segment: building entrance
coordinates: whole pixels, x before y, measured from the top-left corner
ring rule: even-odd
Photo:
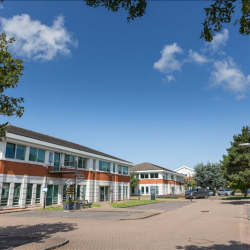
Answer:
[[[109,201],[109,187],[107,186],[103,187],[100,187],[100,201]]]

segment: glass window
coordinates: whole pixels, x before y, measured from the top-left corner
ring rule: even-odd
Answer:
[[[21,183],[15,183],[14,187],[13,200],[13,205],[19,205],[19,199],[20,195]]]
[[[145,179],[148,178],[148,174],[145,174]]]
[[[3,183],[2,188],[2,194],[0,206],[7,206],[8,204],[9,194],[9,190],[10,184],[8,183]]]
[[[99,170],[101,171],[105,171],[110,172],[110,163],[109,162],[99,161]]]
[[[36,198],[40,198],[41,194],[41,185],[39,184],[37,184],[36,194]]]
[[[29,157],[29,161],[44,162],[45,160],[45,150],[43,150],[35,148],[30,148]]]
[[[38,149],[38,155],[37,162],[44,162],[45,160],[45,150]]]
[[[29,157],[29,161],[36,161],[37,157],[37,149],[33,148],[30,148]]]
[[[141,193],[144,194],[144,187],[141,187]]]
[[[160,194],[159,193],[159,188],[160,187],[156,186],[156,195]]]
[[[25,160],[25,155],[26,147],[21,145],[17,145],[16,154],[16,159],[23,160]]]
[[[78,157],[78,168],[86,168],[86,159],[82,158],[83,157]]]
[[[25,160],[25,156],[26,148],[25,146],[19,145],[8,143],[7,142],[6,148],[6,152],[5,157],[8,158],[21,160]]]
[[[124,166],[123,167],[123,174],[127,175],[128,173],[128,167]]]
[[[14,159],[15,157],[15,144],[7,143],[6,148],[6,152],[5,157],[8,158]]]
[[[143,173],[142,175],[141,173],[141,179],[144,179],[145,178]]]
[[[75,156],[65,154],[65,158],[64,165],[67,166],[74,167],[75,165]]]
[[[113,163],[113,173],[115,173],[115,163]]]
[[[174,176],[172,175],[171,174],[171,179],[174,180]]]
[[[146,188],[146,194],[150,193],[149,192],[149,188],[147,186]]]
[[[118,165],[118,173],[121,174],[122,174],[122,166],[120,165]]]
[[[55,167],[59,167],[60,165],[60,153],[55,153],[54,156],[54,165]]]

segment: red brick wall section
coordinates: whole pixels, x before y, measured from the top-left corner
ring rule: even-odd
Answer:
[[[25,175],[32,176],[45,177],[46,175],[46,167],[40,165],[23,163],[18,162],[6,161],[0,161],[0,174],[17,175]],[[81,173],[84,174],[86,180],[93,180],[93,178],[96,180],[110,181],[123,182],[130,182],[130,176],[112,175],[111,177],[110,173],[96,172],[95,174],[91,171],[77,170]],[[73,178],[75,174],[48,174],[48,177],[57,178]],[[66,171],[69,169],[65,168],[62,168],[62,171]]]

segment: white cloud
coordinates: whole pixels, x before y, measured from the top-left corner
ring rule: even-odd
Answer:
[[[70,56],[71,52],[68,46],[70,45],[77,46],[77,43],[73,40],[71,36],[64,26],[64,17],[60,15],[54,19],[52,26],[48,26],[42,23],[38,20],[31,20],[30,16],[25,14],[14,16],[9,19],[4,18],[0,18],[1,28],[1,32],[5,32],[8,37],[16,37],[16,42],[12,46],[12,48],[17,55],[30,59],[35,60],[51,60],[55,58],[58,54],[65,56]]]
[[[222,87],[224,90],[232,92],[238,95],[237,99],[241,99],[245,96],[241,95],[250,88],[250,76],[245,76],[243,73],[233,61],[230,57],[228,59],[220,61],[215,61],[213,65],[214,69],[212,72],[211,76],[211,80],[212,86],[215,86]]]
[[[0,9],[4,9],[4,5],[0,3]]]
[[[197,53],[199,52],[193,51],[191,48],[189,51],[189,61],[199,63],[197,64],[201,64],[209,62],[209,61],[204,55]]]
[[[218,51],[222,49],[222,47],[226,46],[226,43],[229,37],[229,31],[226,29],[225,29],[221,32],[223,33],[217,33],[214,37],[212,41],[213,42],[210,42],[206,43],[206,47],[213,52],[214,52]]]
[[[245,94],[239,94],[237,95],[236,95],[235,99],[238,100],[240,100],[245,98]]]
[[[175,81],[176,80],[174,76],[172,75],[166,75],[166,77],[168,81],[168,82]]]
[[[175,54],[180,54],[182,53],[182,49],[175,43],[171,44],[173,45],[166,45],[161,52],[162,56],[162,58],[158,61],[154,63],[154,68],[164,73],[169,73],[175,71],[180,71],[181,67],[183,63],[179,61],[175,58]]]

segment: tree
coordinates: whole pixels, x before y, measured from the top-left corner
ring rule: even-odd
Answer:
[[[130,186],[131,190],[133,190],[138,187],[139,183],[139,178],[137,174],[136,173],[136,172],[131,171],[130,174]]]
[[[226,185],[226,181],[221,171],[221,168],[219,163],[209,163],[209,161],[206,165],[202,163],[197,164],[194,168],[195,173],[194,176],[194,181],[195,179],[197,185],[201,187],[205,188],[209,187],[211,190],[220,189],[218,188],[223,187]]]
[[[242,128],[241,133],[233,136],[233,140],[234,141],[230,142],[231,146],[230,148],[226,149],[228,154],[223,156],[223,160],[221,161],[222,167],[221,165],[222,171],[227,180],[232,182],[236,184],[245,197],[247,194],[247,190],[250,185],[249,183],[250,179],[250,148],[247,146],[239,146],[239,144],[244,143],[250,143],[250,130],[248,126]]]
[[[0,115],[7,116],[14,116],[21,117],[24,111],[24,107],[19,105],[25,101],[22,97],[18,98],[10,97],[2,93],[7,89],[16,87],[20,77],[24,68],[23,65],[23,61],[20,59],[13,58],[13,55],[9,51],[9,44],[11,44],[16,40],[13,38],[7,39],[5,34],[3,32],[0,36]],[[7,127],[9,123],[7,122],[0,125],[0,139],[5,136]]]
[[[191,188],[195,188],[197,185],[193,177],[186,177],[184,180],[184,189],[187,190],[191,187]]]
[[[147,4],[146,0],[113,0],[109,1],[105,0],[84,0],[88,6],[94,7],[94,8],[102,6],[113,12],[118,12],[120,8],[125,9],[123,10],[128,11],[128,15],[127,19],[128,21],[133,20],[137,17],[140,17],[144,15],[146,10]]]
[[[203,26],[203,30],[201,34],[201,38],[204,38],[208,42],[212,42],[213,38],[216,33],[221,31],[223,24],[230,23],[231,21],[232,15],[235,11],[236,3],[240,4],[241,17],[234,22],[234,24],[240,24],[239,30],[240,34],[249,35],[250,31],[250,0],[243,0],[240,3],[235,0],[213,0],[214,3],[210,5],[210,7],[204,9],[206,14],[205,20],[202,24]],[[147,4],[147,0],[113,0],[109,1],[105,0],[84,0],[88,6],[97,7],[101,6],[105,7],[113,12],[117,12],[121,8],[128,11],[128,15],[127,20],[132,20],[138,17],[142,17],[146,12]]]

